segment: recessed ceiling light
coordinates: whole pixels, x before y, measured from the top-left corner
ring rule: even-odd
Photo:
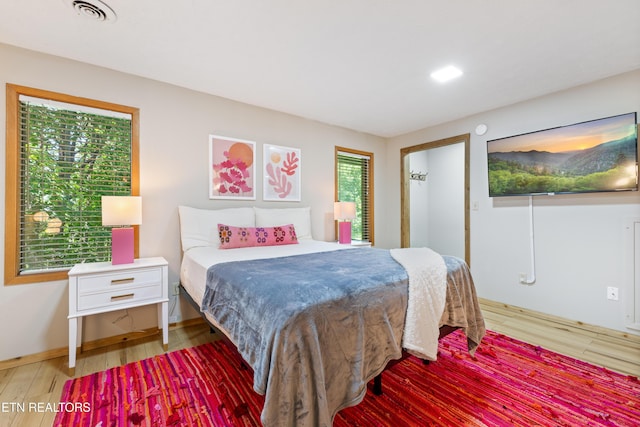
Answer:
[[[442,83],[451,80],[460,76],[463,74],[461,70],[454,66],[448,66],[441,69],[435,71],[430,74],[432,78]]]

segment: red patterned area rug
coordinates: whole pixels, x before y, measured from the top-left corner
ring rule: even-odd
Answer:
[[[369,389],[363,402],[356,406],[342,410],[336,417],[334,426],[618,426],[640,426],[640,381],[635,377],[622,375],[489,331],[473,359],[465,350],[466,340],[459,331],[441,340],[438,362],[426,365],[412,356],[383,373],[384,394],[376,397]],[[58,413],[54,426],[258,426],[263,399],[252,390],[252,374],[231,345],[218,341],[196,347],[173,352],[68,381],[64,387],[61,407],[77,409]]]

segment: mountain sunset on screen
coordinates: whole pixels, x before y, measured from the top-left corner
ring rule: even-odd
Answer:
[[[489,188],[489,197],[502,196],[543,195],[612,191],[634,191],[638,189],[637,152],[637,119],[635,112],[525,134],[487,141],[487,149]]]
[[[566,126],[546,130],[492,141],[489,152],[531,151],[532,150],[552,152],[564,152],[588,149],[606,142],[627,137],[635,133],[634,113],[623,115]]]

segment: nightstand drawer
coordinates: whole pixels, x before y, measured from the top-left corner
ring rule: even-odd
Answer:
[[[162,286],[158,285],[138,286],[134,288],[124,288],[107,292],[79,295],[78,300],[78,311],[100,308],[107,308],[111,306],[115,307],[126,304],[137,303],[142,301],[154,299],[162,297]]]
[[[159,285],[162,281],[162,268],[150,268],[144,270],[126,271],[115,273],[89,275],[78,278],[78,293],[82,295],[95,292],[112,291],[118,292],[119,288],[124,288],[137,287],[149,285]]]

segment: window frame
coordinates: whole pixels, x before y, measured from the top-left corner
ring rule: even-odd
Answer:
[[[4,285],[11,285],[37,283],[68,279],[68,269],[39,273],[20,274],[19,267],[20,232],[19,228],[20,218],[20,152],[19,99],[21,95],[78,105],[131,114],[131,195],[140,196],[139,149],[139,109],[123,105],[39,89],[7,83],[6,88],[6,150],[5,203],[5,242],[4,265]],[[134,227],[134,256],[139,257],[139,225]]]
[[[375,243],[374,210],[374,153],[340,146],[335,146],[334,155],[334,201],[338,202],[338,183],[339,179],[338,166],[338,157],[339,153],[351,154],[355,156],[361,156],[368,157],[368,178],[367,176],[368,207],[367,211],[368,215],[366,219],[369,227],[369,241],[373,247]],[[338,226],[337,221],[334,221],[335,236],[338,236]]]

